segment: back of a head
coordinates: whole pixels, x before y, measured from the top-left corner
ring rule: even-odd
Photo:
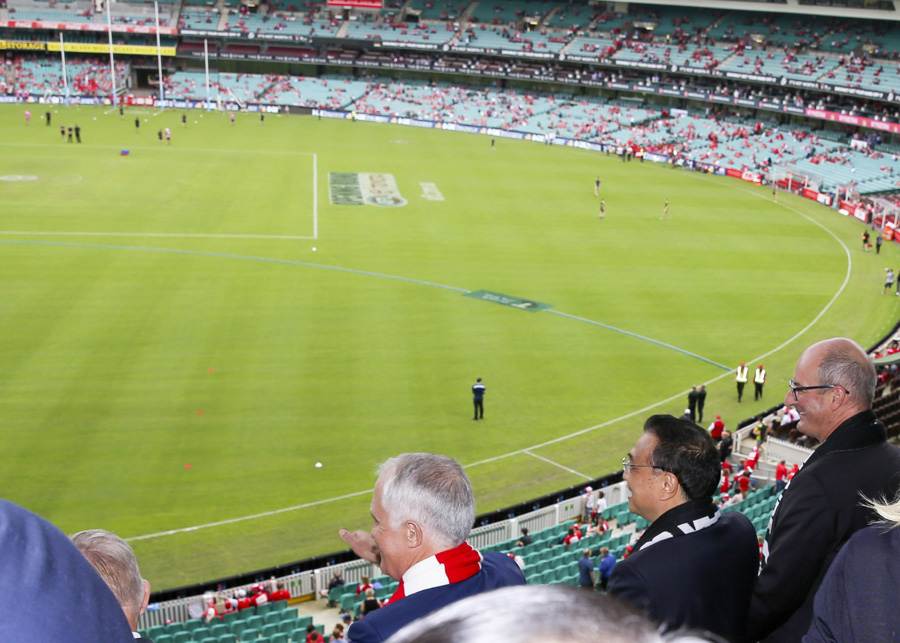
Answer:
[[[692,422],[667,415],[654,415],[646,420],[643,431],[657,437],[658,443],[652,454],[651,463],[665,471],[672,473],[678,478],[682,491],[688,500],[710,499],[716,490],[720,476],[721,462],[716,443],[706,431]]]
[[[817,371],[819,383],[825,385],[839,385],[850,392],[850,400],[860,411],[872,408],[877,380],[877,374],[873,363],[859,344],[847,338],[835,338],[818,343],[823,349],[823,356]]]
[[[467,538],[475,520],[475,501],[471,484],[460,464],[447,456],[425,453],[406,453],[386,461],[377,469],[382,485],[382,503],[393,524],[397,525],[406,520],[413,520],[428,530],[432,537],[450,547],[458,546]]]
[[[519,643],[570,643],[574,641],[601,641],[605,643],[663,643],[667,641],[685,643],[703,641],[708,639],[673,634],[661,635],[655,625],[634,609],[612,598],[560,585],[525,585],[503,588],[473,596],[453,603],[403,628],[389,639],[387,643],[496,643],[500,641],[515,641]]]
[[[100,575],[115,595],[130,622],[137,623],[144,596],[144,584],[133,549],[120,537],[110,532],[98,528],[79,532],[70,536],[70,539]]]
[[[3,563],[0,567],[0,583],[15,593],[0,603],[0,641],[65,641],[69,643],[123,643],[132,639],[131,631],[121,608],[114,595],[85,558],[61,531],[44,519],[8,501],[0,500],[0,549],[3,553]]]

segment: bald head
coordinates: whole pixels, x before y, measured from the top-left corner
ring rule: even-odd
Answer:
[[[845,338],[833,338],[813,345],[808,351],[816,350],[820,356],[818,374],[820,381],[842,386],[848,391],[848,398],[859,412],[872,408],[877,380],[875,367],[861,346],[852,340]]]
[[[796,399],[793,392],[788,392],[785,401],[786,406],[792,406],[799,412],[801,419],[798,428],[804,433],[823,441],[843,422],[853,416],[872,407],[876,382],[876,372],[873,364],[859,344],[846,338],[833,338],[816,343],[804,351],[795,368],[793,378],[797,390]]]

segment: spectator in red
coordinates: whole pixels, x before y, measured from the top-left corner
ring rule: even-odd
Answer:
[[[314,625],[308,625],[307,630],[306,643],[325,643],[323,635],[317,630]]]
[[[725,425],[721,419],[721,415],[717,415],[715,421],[710,425],[709,430],[710,435],[715,441],[717,444],[722,438],[723,432],[725,429]]]
[[[217,612],[216,605],[216,600],[213,596],[207,600],[207,604],[203,615],[204,621],[208,624],[215,618],[220,618]]]
[[[776,488],[776,493],[779,493],[783,490],[787,483],[788,470],[784,459],[777,464],[775,472]]]
[[[269,600],[274,601],[289,600],[291,596],[290,592],[284,588],[284,584],[283,581],[278,581],[276,585],[276,591],[272,592],[269,596]]]
[[[578,542],[581,538],[581,531],[576,531],[575,527],[570,527],[566,536],[563,541],[567,550],[572,543]]]
[[[365,595],[365,590],[372,588],[368,576],[362,576],[361,581],[356,590],[357,599],[359,599],[360,595],[361,594]]]
[[[751,487],[751,480],[745,470],[737,476],[735,480],[735,486],[740,492],[740,493],[746,497],[746,495],[749,491]]]
[[[265,586],[262,584],[250,587],[252,593],[250,600],[251,604],[257,607],[268,602],[269,598],[265,590]]]
[[[236,591],[236,596],[238,600],[238,611],[240,611],[254,606],[254,602],[251,598],[247,596],[247,591],[242,588]]]
[[[760,456],[760,452],[758,446],[755,446],[749,455],[748,459],[745,466],[745,471],[752,472],[756,468]]]

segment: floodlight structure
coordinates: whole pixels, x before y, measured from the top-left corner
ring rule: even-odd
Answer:
[[[116,76],[113,47],[113,41],[111,23],[111,4],[112,0],[106,0],[106,7],[108,35],[110,62],[110,71],[112,83],[112,105],[115,107],[117,103],[117,95]]]

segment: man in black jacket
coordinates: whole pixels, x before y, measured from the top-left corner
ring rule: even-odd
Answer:
[[[711,500],[719,479],[721,467],[716,445],[708,433],[694,423],[667,415],[654,415],[645,422],[643,434],[623,462],[624,476],[630,492],[629,510],[652,522],[638,541],[631,555],[616,564],[609,579],[608,593],[637,607],[668,630],[684,627],[705,629],[731,640],[738,640],[746,629],[749,606],[758,567],[758,544],[755,530],[747,517],[737,512],[721,514]]]
[[[834,338],[817,343],[806,350],[797,363],[785,401],[786,406],[795,408],[801,414],[797,429],[822,442],[786,487],[772,514],[763,550],[762,568],[757,581],[751,606],[748,641],[800,641],[812,621],[814,596],[828,568],[844,543],[858,530],[864,528],[875,515],[861,503],[862,496],[872,499],[893,498],[900,487],[900,450],[886,443],[885,429],[871,410],[876,382],[875,368],[860,346],[850,339]]]

